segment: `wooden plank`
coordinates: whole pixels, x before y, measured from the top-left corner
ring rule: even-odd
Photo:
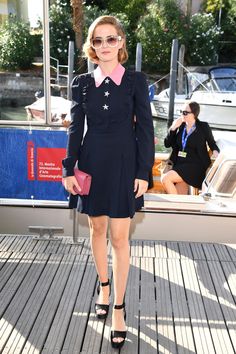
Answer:
[[[204,243],[203,242],[202,246],[207,260],[219,260],[219,259],[214,247],[214,244]]]
[[[4,284],[1,292],[0,303],[0,317],[3,316],[12,299],[23,281],[30,267],[32,262],[36,256],[35,254],[15,254],[10,257],[11,262],[7,268],[6,272],[1,280]]]
[[[140,353],[147,353],[151,354],[153,353],[157,354],[157,335],[156,312],[155,290],[154,283],[154,266],[152,258],[141,258],[141,271],[140,286],[141,284],[140,293],[140,322],[139,331],[140,329],[139,338],[139,347]]]
[[[45,265],[46,260],[50,256],[42,255],[38,255],[29,265],[29,269],[24,268],[25,274],[24,279],[12,298],[10,305],[6,310],[1,321],[1,328],[0,332],[1,344],[5,347],[2,353],[7,354],[13,353],[15,354],[20,353],[19,346],[19,339],[26,338],[28,333],[24,330],[29,319],[29,316],[33,316],[35,308],[31,308],[31,312],[24,310],[30,300],[31,295],[37,285],[38,280],[40,277]]]
[[[80,290],[76,299],[76,303],[73,312],[68,328],[67,332],[61,353],[63,354],[74,353],[79,353],[83,349],[82,345],[86,335],[86,328],[89,317],[90,311],[95,311],[91,307],[92,300],[94,293],[97,276],[93,261],[91,255],[88,260],[83,279]]]
[[[166,242],[168,258],[175,258],[179,259],[180,257],[179,249],[178,244],[178,242],[175,242],[170,241]]]
[[[194,343],[188,307],[184,286],[180,264],[180,260],[176,259],[168,259],[169,280],[170,282],[171,296],[173,309],[174,319],[174,325],[176,337],[177,353],[195,353],[196,351],[195,343]]]
[[[49,244],[49,240],[39,240],[34,238],[33,240],[33,238],[31,239],[35,242],[32,244],[36,245],[34,246],[32,252],[35,253],[46,253],[46,250]]]
[[[53,254],[57,253],[57,252],[62,241],[62,239],[58,239],[60,238],[57,239],[49,240],[48,244],[44,252],[48,254]],[[42,242],[45,242],[43,239]]]
[[[173,312],[171,298],[169,278],[168,274],[167,259],[155,259],[155,276],[156,294],[156,298],[157,324],[158,346],[158,353],[168,354],[177,353],[176,341],[175,336],[173,318]]]
[[[66,335],[70,320],[72,315],[76,300],[81,284],[87,263],[88,257],[84,255],[77,255],[72,266],[65,289],[61,297],[59,305],[56,311],[55,316],[52,323],[43,349],[42,354],[48,353],[49,354],[53,353],[55,354],[61,352],[63,345],[64,339]]]
[[[196,262],[189,260],[181,260],[181,264],[186,293],[188,304],[191,322],[195,344],[197,349],[197,354],[211,353],[215,353],[214,345],[212,341],[210,330],[208,326],[207,318],[202,299],[198,281],[198,278],[195,266],[196,266]]]
[[[205,260],[206,258],[202,245],[202,243],[192,242],[191,241],[190,245],[192,252],[194,261],[195,260]]]
[[[180,253],[180,258],[183,259],[193,259],[193,256],[192,251],[190,245],[190,243],[186,242],[178,242],[179,249]]]
[[[143,257],[150,257],[154,258],[155,256],[155,252],[154,241],[148,241],[144,240],[143,243]]]
[[[233,298],[234,298],[234,302],[236,303],[236,265],[232,262],[222,262],[221,265],[225,275],[226,280]]]
[[[229,252],[230,257],[232,261],[236,261],[236,244],[227,244],[226,246],[225,244],[228,254]]]
[[[14,244],[14,240],[16,239],[16,236],[10,235],[6,235],[2,241],[0,245],[0,252],[5,252],[9,250],[12,244]]]
[[[156,258],[160,259],[161,258],[167,258],[167,253],[166,242],[164,241],[155,241],[155,254]]]
[[[216,293],[223,315],[224,320],[228,329],[229,334],[233,348],[236,353],[236,306],[232,295],[226,279],[220,262],[215,262],[217,261],[211,262],[209,260],[208,264],[212,279],[215,289]]]
[[[9,251],[20,252],[24,252],[24,250],[22,250],[22,249],[27,242],[28,241],[28,237],[26,236],[17,235],[14,239],[14,241],[11,245],[10,244]]]
[[[219,260],[222,261],[231,261],[231,258],[229,252],[227,251],[227,247],[223,244],[214,244],[214,248],[217,254]]]
[[[207,261],[201,261],[201,263],[198,267],[198,274],[201,281],[199,282],[201,294],[202,294],[205,310],[208,318],[208,322],[211,333],[212,338],[215,348],[216,353],[225,353],[230,354],[234,352],[232,347],[231,340],[228,333],[225,323],[223,315],[217,298],[208,265]]]
[[[23,354],[28,353],[26,354],[34,353],[34,349],[37,348],[39,352],[43,349],[43,346],[46,339],[57,308],[58,308],[59,303],[62,295],[69,275],[73,264],[74,256],[64,255],[62,259],[56,273],[50,288],[40,310],[29,335],[26,343],[23,348],[22,352]],[[58,254],[57,257],[61,257]]]
[[[132,240],[131,242],[130,240],[131,250],[131,257],[142,257],[143,255],[143,248],[142,241],[138,240]]]
[[[35,265],[35,267],[42,267],[44,268],[31,295],[26,304],[23,311],[20,316],[14,329],[11,335],[8,340],[8,345],[10,349],[14,351],[14,354],[21,353],[22,349],[27,343],[27,339],[40,311],[40,310],[49,290],[56,272],[59,266],[62,256],[50,255],[41,255],[41,262]],[[8,353],[11,354],[12,352]]]

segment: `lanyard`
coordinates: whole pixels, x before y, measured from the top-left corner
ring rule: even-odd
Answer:
[[[182,134],[182,151],[186,150],[185,149],[188,138],[196,128],[196,127],[195,123],[191,128],[189,132],[188,133],[187,135],[187,130],[185,125],[185,127]]]

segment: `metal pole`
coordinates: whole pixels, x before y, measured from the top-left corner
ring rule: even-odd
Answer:
[[[170,127],[173,121],[174,117],[174,103],[176,88],[177,68],[178,48],[178,40],[176,39],[175,38],[172,42],[171,58],[170,75],[170,84],[169,101],[168,120],[167,124],[168,128]]]
[[[141,72],[142,60],[142,47],[141,43],[137,43],[136,50],[136,55],[135,70]]]
[[[71,100],[72,97],[70,85],[73,78],[74,62],[74,43],[73,41],[69,41],[68,54],[68,70],[67,87],[67,99],[70,100]]]
[[[177,91],[178,94],[183,94],[184,92],[184,84],[183,77],[184,73],[183,69],[184,61],[185,49],[185,45],[183,44],[181,44],[179,51],[178,60],[181,65],[178,66],[178,70]]]
[[[88,59],[87,62],[87,67],[88,73],[94,71],[94,63],[92,62]]]
[[[45,106],[45,110],[46,124],[50,124],[51,122],[51,96],[50,75],[50,52],[49,19],[49,1],[47,0],[43,0],[43,54],[44,82],[44,88]]]

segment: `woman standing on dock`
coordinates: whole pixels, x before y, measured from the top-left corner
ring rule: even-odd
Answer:
[[[117,19],[111,16],[102,16],[95,20],[90,27],[84,49],[85,56],[98,65],[92,73],[76,76],[72,83],[72,98],[73,102],[71,112],[72,120],[69,130],[67,156],[63,161],[63,174],[65,187],[70,194],[70,207],[77,207],[79,211],[88,215],[91,239],[91,246],[100,284],[97,289],[98,295],[95,311],[98,318],[103,320],[107,317],[109,309],[110,282],[108,278],[107,245],[107,231],[109,222],[110,228],[113,262],[114,305],[112,315],[111,345],[115,348],[121,348],[125,341],[126,336],[125,315],[125,305],[124,300],[129,268],[129,237],[130,223],[136,211],[143,207],[143,194],[147,191],[150,172],[154,161],[154,132],[146,79],[142,73],[126,70],[121,64],[127,61],[126,39],[123,27]],[[80,188],[74,176],[73,170],[77,161],[80,169],[92,176],[91,188],[88,196],[78,197],[74,191],[74,187]],[[88,129],[84,137],[84,123],[86,113]]]

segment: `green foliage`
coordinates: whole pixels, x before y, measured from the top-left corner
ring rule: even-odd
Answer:
[[[59,60],[60,64],[67,65],[68,61],[68,49],[69,41],[75,41],[75,35],[73,29],[72,16],[71,9],[67,2],[63,0],[56,0],[50,7],[49,15],[50,19],[50,56],[55,58]]]
[[[34,40],[30,33],[30,29],[29,24],[19,20],[17,20],[15,16],[9,16],[9,18],[0,28],[0,68],[9,70],[20,69],[27,69],[31,66],[35,53]]]
[[[168,71],[170,66],[171,45],[174,38],[178,38],[180,43],[185,43],[185,34],[188,27],[188,19],[184,15],[174,0],[162,1],[154,2],[148,6],[147,14],[141,18],[136,32],[138,40],[141,42],[143,49],[143,63],[146,70],[153,71]]]
[[[215,23],[215,21],[212,14],[198,13],[193,15],[190,22],[189,40],[188,47],[188,59],[191,65],[209,65],[217,63],[217,55],[219,43],[219,38],[222,33]]]

